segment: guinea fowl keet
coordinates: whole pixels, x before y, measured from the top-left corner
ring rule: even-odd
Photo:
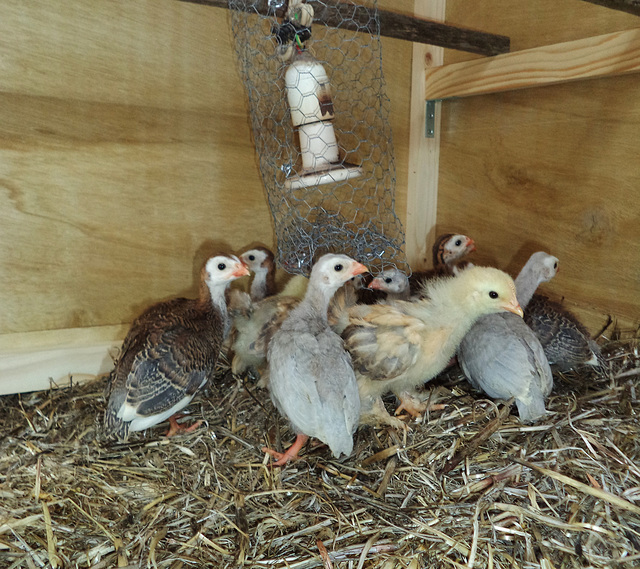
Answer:
[[[321,257],[313,266],[306,294],[298,306],[293,309],[271,340],[268,350],[270,389],[272,400],[280,412],[288,418],[297,435],[296,442],[283,454],[269,448],[262,449],[278,459],[273,465],[280,466],[293,459],[309,437],[315,437],[328,445],[335,457],[351,454],[353,447],[353,434],[358,424],[360,405],[357,386],[349,355],[344,349],[342,339],[329,328],[327,313],[330,300],[336,291],[347,281],[357,275],[367,271],[365,266],[344,255],[327,254]]]
[[[231,334],[231,348],[233,352],[232,365],[232,373],[241,375],[250,370],[260,377],[258,387],[266,387],[268,383],[267,360],[267,349],[273,334],[277,331],[292,309],[300,303],[300,298],[289,296],[271,296],[246,307],[230,310],[233,317],[233,328]]]
[[[433,269],[428,271],[415,272],[409,277],[410,287],[410,294],[420,293],[424,282],[431,279],[441,276],[452,276],[457,273],[456,266],[462,263],[462,259],[467,255],[476,249],[473,239],[465,235],[459,234],[442,234],[436,240],[432,248],[433,260]]]
[[[268,384],[267,351],[270,340],[291,312],[301,301],[301,297],[279,294],[254,303],[249,302],[248,305],[230,309],[234,324],[230,336],[233,355],[232,362],[232,373],[240,375],[250,371],[259,378],[258,387],[266,388]],[[357,288],[354,282],[358,279],[352,279],[336,292],[330,302],[328,310],[328,321],[332,329],[338,333],[347,325],[347,309],[357,302]]]
[[[275,283],[275,262],[273,253],[264,246],[256,246],[243,253],[240,257],[254,274],[250,289],[250,301],[245,305],[236,302],[230,311],[233,321],[233,326],[229,343],[232,354],[232,373],[242,375],[249,371],[259,377],[258,387],[268,387],[268,372],[266,368],[266,356],[268,344],[273,334],[279,327],[292,308],[296,306],[304,295],[308,279],[296,274],[288,281],[283,290],[277,293]]]
[[[503,399],[515,398],[520,418],[524,422],[533,422],[546,415],[545,400],[553,386],[552,372],[542,347],[536,336],[520,317],[508,312],[482,316],[474,324],[464,337],[458,349],[458,361],[470,383],[477,389],[483,391],[492,398]],[[529,299],[540,283],[549,281],[557,272],[558,258],[539,251],[531,256],[516,279],[517,296],[522,307],[523,299]]]
[[[565,371],[581,364],[594,365],[601,365],[601,355],[599,345],[592,340],[588,331],[575,315],[566,309],[559,303],[552,301],[543,295],[534,294],[539,282],[527,275],[525,266],[516,281],[519,302],[525,311],[524,320],[534,333],[542,345],[544,352],[549,363],[557,366],[560,370]],[[546,260],[546,270],[556,272],[558,260],[554,257],[548,256]],[[533,255],[545,255],[539,252]]]
[[[199,299],[180,298],[153,305],[134,321],[123,343],[121,354],[111,375],[110,395],[105,414],[105,430],[107,434],[114,434],[126,440],[130,431],[144,430],[169,418],[172,426],[168,437],[180,429],[173,415],[189,404],[199,389],[213,376],[217,359],[227,326],[227,311],[225,299],[225,290],[231,281],[249,274],[247,267],[235,256],[217,255],[208,259],[202,271]]]
[[[386,294],[386,300],[409,300],[410,296],[410,284],[407,275],[402,271],[396,268],[392,268],[385,270],[371,281],[368,286],[369,289],[380,291]]]
[[[527,307],[536,290],[541,283],[550,281],[555,275],[559,269],[559,262],[557,258],[544,252],[540,251],[533,254],[521,270],[515,280],[517,296],[520,304],[523,310]]]
[[[459,234],[443,234],[437,238],[432,248],[434,269],[443,272],[447,275],[454,275],[454,266],[470,253],[476,250],[475,244],[474,240],[465,235]]]
[[[425,288],[425,298],[411,302],[395,301],[388,304],[357,305],[349,310],[349,325],[344,331],[345,346],[351,355],[361,398],[363,422],[382,422],[395,426],[405,426],[400,420],[390,417],[384,408],[381,398],[385,393],[392,392],[402,401],[398,410],[404,409],[415,416],[426,408],[416,397],[415,388],[434,377],[446,367],[468,329],[481,315],[508,310],[522,316],[522,311],[517,301],[514,282],[507,274],[494,268],[474,267],[464,271],[457,277],[443,277],[429,282]]]
[[[276,293],[275,272],[275,262],[273,252],[267,248],[262,246],[256,246],[246,251],[240,255],[240,258],[254,275],[250,288],[250,296],[252,301],[256,302],[272,295]]]

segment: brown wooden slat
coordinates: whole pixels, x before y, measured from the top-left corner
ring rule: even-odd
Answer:
[[[640,17],[640,0],[583,0],[585,1],[608,8],[632,14]]]
[[[510,52],[510,38],[503,36],[449,25],[442,23],[384,10],[378,10],[380,21],[380,34],[384,36],[489,56]],[[340,26],[345,29],[373,32],[377,31],[371,29],[370,10],[364,7],[331,0],[323,0],[323,3],[312,3],[315,11],[314,21],[333,27]],[[179,0],[185,2],[222,8],[228,8],[228,0]],[[268,0],[262,0],[256,4],[256,11],[265,16],[268,12]],[[277,16],[283,16],[278,11]]]

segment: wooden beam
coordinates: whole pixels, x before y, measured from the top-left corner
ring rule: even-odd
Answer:
[[[425,128],[425,85],[422,79],[427,69],[443,64],[444,48],[414,43],[413,48],[410,117],[410,136],[408,166],[407,209],[406,214],[405,237],[407,261],[414,270],[424,270],[432,265],[431,247],[435,239],[438,187],[440,135],[441,103],[435,104],[435,117],[433,137],[426,137]],[[415,0],[415,15],[444,20],[445,14],[445,0],[431,0],[428,4],[420,0]]]
[[[43,390],[53,387],[65,387],[72,381],[76,383],[90,379],[110,371],[114,365],[114,357],[128,328],[127,324],[95,327],[21,333],[0,335],[0,395]]]
[[[426,71],[425,96],[427,100],[486,94],[568,82],[572,81],[636,73],[640,70],[640,28],[556,44],[491,57],[447,65]]]
[[[379,32],[382,36],[427,44],[489,56],[510,52],[510,38],[508,37],[445,24],[440,22],[379,9],[380,28]],[[371,8],[332,0],[322,0],[322,2],[312,2],[315,12],[314,21],[333,27],[339,26],[346,29],[371,33],[378,33],[370,17]],[[228,0],[179,0],[185,2],[221,8],[228,8]],[[258,0],[250,10],[263,15],[274,12],[268,8],[268,0]],[[283,9],[275,12],[278,17],[282,17]]]
[[[583,0],[588,2],[612,9],[629,13],[640,17],[640,0]]]

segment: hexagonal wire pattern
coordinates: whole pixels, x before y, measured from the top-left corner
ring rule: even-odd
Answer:
[[[229,0],[232,30],[244,82],[248,94],[254,138],[261,172],[276,232],[278,263],[289,272],[308,275],[314,259],[325,252],[342,252],[368,265],[374,273],[390,265],[408,271],[404,251],[404,234],[402,226],[394,211],[395,171],[391,128],[389,121],[389,101],[384,91],[377,1],[369,0],[357,5],[343,0],[338,11],[334,0],[306,0],[316,10],[310,37],[288,62],[277,55],[279,45],[276,34],[283,24],[283,16],[287,7],[284,0]],[[304,175],[298,130],[292,123],[292,114],[288,106],[285,73],[293,61],[308,50],[323,67],[329,79],[334,115],[332,122],[338,146],[338,171],[328,173],[330,183],[297,185],[290,183],[299,175]],[[321,11],[338,17],[337,26],[331,27],[318,21],[317,16]],[[361,176],[341,180],[340,172],[353,166],[361,168]],[[357,21],[350,16],[352,6],[360,6]]]

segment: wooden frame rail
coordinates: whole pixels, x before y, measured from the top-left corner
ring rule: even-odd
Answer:
[[[510,37],[445,24],[441,22],[385,10],[379,9],[380,33],[383,36],[490,56],[510,51]],[[315,10],[314,21],[334,27],[340,26],[346,29],[357,31],[378,32],[370,27],[375,24],[370,20],[370,10],[364,7],[335,0],[322,0],[322,2],[311,2]],[[179,0],[185,2],[221,8],[228,8],[228,0]],[[255,12],[264,15],[268,14],[270,10],[268,0],[258,0],[255,4]],[[275,13],[280,17],[285,13],[282,9]]]
[[[604,7],[629,13],[640,17],[640,0],[583,0]]]
[[[640,71],[640,28],[617,32],[480,59],[452,64],[426,70],[425,96],[427,100],[479,95],[588,79],[628,74]]]
[[[431,249],[435,236],[438,191],[441,103],[436,103],[433,133],[432,137],[427,137],[425,131],[426,114],[423,77],[426,70],[443,64],[444,56],[444,49],[436,46],[414,43],[412,57],[412,69],[409,148],[405,234],[405,251],[408,262],[414,270],[421,270],[431,267],[432,260]],[[445,16],[446,0],[432,0],[428,2],[414,0],[414,11],[417,16],[443,20]]]
[[[113,368],[114,358],[128,329],[128,324],[17,333],[0,335],[0,395],[33,391],[66,386],[71,382],[77,383],[108,372]]]

